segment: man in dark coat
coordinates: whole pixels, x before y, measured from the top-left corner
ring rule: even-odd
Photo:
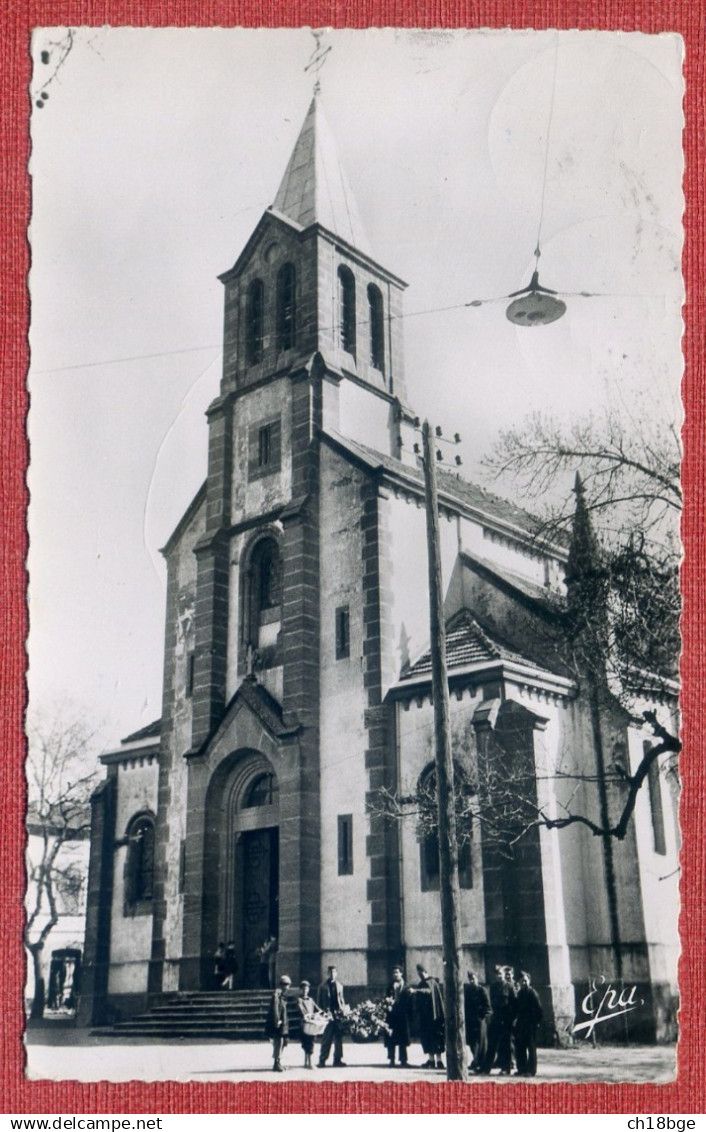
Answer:
[[[487,1019],[490,1013],[490,1002],[486,989],[478,983],[475,972],[468,970],[468,982],[464,988],[464,999],[466,1038],[471,1054],[470,1070],[480,1073],[483,1067],[487,1056]]]
[[[422,964],[418,964],[416,969],[420,979],[409,992],[414,995],[419,1035],[423,1050],[427,1055],[427,1060],[422,1067],[444,1069],[442,1054],[445,1048],[445,1013],[442,993],[438,980],[430,976]]]
[[[537,1071],[537,1031],[543,1017],[543,1011],[537,992],[532,988],[529,974],[523,971],[520,975],[520,985],[517,994],[515,1012],[515,1045],[517,1064],[517,1076],[535,1076]]]
[[[496,966],[496,981],[490,986],[490,1006],[492,1012],[488,1026],[488,1044],[486,1057],[482,1072],[490,1073],[496,1061],[502,1075],[510,1075],[512,1067],[512,1029],[515,1017],[516,994],[512,982],[507,976],[507,968]]]
[[[320,1055],[318,1064],[320,1068],[324,1067],[332,1046],[334,1051],[333,1062],[333,1067],[343,1067],[343,1033],[346,1008],[343,985],[337,980],[337,969],[333,966],[329,966],[327,980],[319,986],[317,996],[318,1004],[321,1010],[330,1013],[331,1019],[323,1034]]]
[[[402,968],[394,967],[392,974],[392,981],[385,992],[390,1004],[386,1020],[391,1032],[386,1036],[385,1041],[390,1066],[395,1066],[395,1049],[399,1051],[399,1066],[408,1066],[408,1047],[410,1043],[409,1010],[410,999],[403,975]]]
[[[226,948],[224,960],[225,978],[223,985],[227,990],[233,990],[238,970],[238,964],[235,945],[234,941],[230,941]]]
[[[284,1068],[281,1063],[281,1051],[286,1046],[289,1032],[286,998],[288,990],[291,985],[291,979],[284,974],[280,980],[280,987],[274,991],[269,1005],[265,1028],[265,1035],[273,1041],[273,1072],[283,1072]]]

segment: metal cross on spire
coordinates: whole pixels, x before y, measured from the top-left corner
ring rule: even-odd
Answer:
[[[322,69],[325,64],[326,58],[332,49],[331,45],[323,47],[321,41],[325,33],[325,29],[310,29],[313,37],[315,41],[315,45],[309,60],[304,69],[305,73],[310,72],[316,76],[314,87],[314,94],[320,94],[321,86],[319,75]]]

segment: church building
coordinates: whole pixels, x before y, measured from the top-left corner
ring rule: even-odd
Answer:
[[[276,194],[233,266],[222,275],[225,305],[221,392],[208,409],[208,476],[164,548],[168,570],[162,717],[101,757],[107,775],[94,795],[84,974],[84,1007],[93,1023],[136,1014],[167,996],[213,988],[214,953],[220,942],[235,942],[240,989],[262,985],[261,945],[275,937],[277,973],[317,984],[334,963],[352,1001],[382,992],[396,963],[413,979],[416,962],[443,977],[437,834],[421,826],[411,799],[435,789],[424,480],[417,418],[406,393],[403,342],[405,282],[375,258],[316,94]],[[566,599],[569,543],[542,536],[533,516],[451,472],[438,471],[453,754],[459,788],[482,810],[481,769],[502,766],[507,785],[530,778],[536,811],[552,817],[575,809],[595,817],[619,811],[622,788],[605,768],[634,769],[654,736],[617,702],[602,701],[598,723],[582,681],[544,640],[544,627]],[[593,835],[588,828],[551,829],[533,822],[507,852],[485,838],[483,819],[472,820],[459,854],[463,954],[466,966],[490,983],[496,963],[530,971],[550,1029],[566,1037],[593,985],[632,988],[641,1003],[614,1032],[650,1040],[674,1037],[677,986],[678,830],[676,796],[666,775],[656,773],[640,792],[627,836],[622,841]],[[392,798],[400,804],[393,818],[384,805]],[[669,720],[674,701],[658,706]]]

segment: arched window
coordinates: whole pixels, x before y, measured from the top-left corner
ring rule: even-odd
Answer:
[[[254,605],[254,611],[258,617],[265,611],[279,606],[281,599],[279,548],[275,538],[266,538],[257,544],[251,558],[251,570],[252,594]]]
[[[280,351],[291,349],[295,344],[295,269],[292,263],[285,263],[279,270],[277,277],[277,346]]]
[[[243,663],[250,672],[254,668],[269,668],[281,662],[279,658],[278,643],[281,618],[282,589],[280,552],[277,540],[271,536],[258,540],[251,553],[245,577],[245,608],[246,614],[243,626]]]
[[[256,777],[247,789],[244,800],[242,804],[243,808],[255,808],[273,804],[275,800],[277,789],[276,779],[274,773],[262,773]]]
[[[155,827],[153,815],[141,813],[132,819],[127,829],[127,855],[125,871],[125,903],[128,909],[134,909],[136,905],[151,901],[153,896],[154,869]]]
[[[420,777],[418,785],[418,796],[422,818],[419,831],[420,857],[420,878],[422,891],[439,891],[440,885],[439,843],[437,821],[436,771],[434,766],[428,766]],[[472,854],[470,830],[457,829],[458,837],[458,855],[459,883],[461,888],[468,889],[473,887]],[[465,777],[459,767],[455,766],[455,782],[458,795],[467,793]]]
[[[342,266],[338,268],[339,298],[339,312],[340,344],[343,350],[355,356],[356,348],[356,306],[355,279],[349,268]]]
[[[378,287],[373,284],[369,284],[367,289],[369,309],[370,343],[370,360],[372,367],[384,372],[384,334],[383,301],[382,295]]]
[[[261,280],[255,279],[250,283],[247,293],[246,316],[246,351],[248,364],[256,364],[262,360],[264,335],[264,287]]]

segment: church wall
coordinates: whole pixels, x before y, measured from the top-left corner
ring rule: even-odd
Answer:
[[[400,493],[382,501],[389,530],[389,567],[386,584],[390,597],[390,634],[385,638],[382,667],[383,697],[397,680],[404,667],[418,658],[429,645],[429,598],[426,517],[423,501]],[[443,584],[447,602],[446,613],[450,613],[448,598],[459,600],[450,591],[458,548],[458,522],[444,513],[440,524]]]
[[[431,972],[441,977],[441,954],[442,942],[439,891],[422,891],[420,844],[414,816],[402,820],[401,837],[401,863],[404,914],[403,937],[409,973],[417,962],[428,962]],[[434,732],[433,706],[429,697],[425,697],[420,704],[417,700],[405,701],[398,706],[398,725],[400,772],[400,790],[403,795],[412,795],[423,772],[434,760],[433,736]],[[461,889],[461,935],[465,962],[470,966],[481,969],[485,939],[482,859],[476,824],[472,849],[472,888]],[[473,692],[465,691],[460,700],[452,694],[450,705],[451,714],[452,746],[455,761],[471,770],[475,759],[475,741],[472,725],[473,712],[483,695],[480,688]]]
[[[362,496],[366,481],[365,475],[324,446],[321,455],[321,674],[321,860],[322,974],[328,963],[337,963],[341,979],[348,985],[366,985],[366,955],[369,912],[366,889],[370,869],[365,847],[368,824],[364,809],[368,778],[364,755],[367,743],[364,722],[366,699],[363,683],[364,631],[363,618],[363,536],[361,528]],[[352,815],[352,874],[339,876],[338,845],[339,815]],[[350,656],[336,660],[336,609],[348,605],[350,616]]]
[[[152,930],[152,915],[132,914],[125,906],[125,870],[128,848],[126,844],[119,844],[114,856],[113,897],[111,920],[111,967],[109,976],[108,991],[110,995],[141,995],[147,991],[148,962],[151,954]],[[119,842],[125,836],[130,820],[142,811],[148,810],[156,814],[158,766],[155,759],[138,757],[119,765],[116,798],[116,835]]]
[[[231,523],[236,524],[250,518],[258,518],[290,500],[292,488],[292,417],[291,383],[287,375],[248,392],[248,396],[237,398],[233,416],[233,458]],[[251,445],[257,441],[250,432],[258,426],[276,420],[280,422],[280,452],[279,465],[271,472],[256,478],[248,471],[252,456]]]
[[[343,435],[385,454],[393,453],[393,438],[398,433],[393,418],[393,407],[389,401],[381,397],[371,396],[369,391],[349,380],[343,380],[337,390],[339,423],[333,426]]]
[[[183,897],[180,877],[187,799],[187,769],[184,754],[191,746],[193,697],[190,693],[190,658],[195,646],[194,619],[196,599],[197,560],[192,550],[206,530],[206,509],[202,505],[192,518],[168,556],[168,573],[162,739],[159,786],[159,816],[157,832],[158,883],[155,892],[155,946],[158,957],[164,957],[164,968],[155,972],[153,989],[169,991],[178,988],[178,973],[182,950]]]
[[[546,585],[554,591],[562,590],[563,569],[557,559],[524,546],[518,541],[465,518],[461,522],[460,533],[462,548],[471,554],[510,570],[540,586]]]
[[[655,847],[655,829],[649,789],[646,784],[641,788],[636,801],[634,820],[640,863],[639,882],[642,893],[647,941],[655,947],[654,959],[660,969],[653,972],[654,977],[663,980],[674,974],[676,963],[666,961],[657,954],[658,949],[679,949],[678,920],[679,892],[678,860],[679,850],[679,836],[669,784],[662,768],[658,780],[661,799],[665,853],[658,852]],[[630,769],[633,774],[643,757],[643,741],[655,745],[656,741],[649,729],[643,731],[630,727],[628,734]],[[664,768],[665,756],[658,760]]]
[[[593,964],[600,961],[597,957],[611,937],[605,883],[605,869],[600,838],[594,837],[586,828],[570,827],[560,831],[565,897],[567,937],[572,950],[572,976],[586,980]],[[590,719],[586,706],[578,699],[573,699],[566,710],[558,758],[558,770],[566,776],[565,781],[557,778],[556,787],[559,814],[570,808],[571,812],[580,813],[595,821],[600,822],[599,800],[595,782],[577,782],[575,775],[595,776],[596,768]]]
[[[675,1016],[668,981],[662,990],[650,968],[650,928],[644,917],[649,906],[664,913],[663,899],[669,890],[648,892],[642,878],[646,862],[655,856],[644,843],[640,810],[648,800],[645,792],[631,821],[624,839],[595,837],[588,828],[575,827],[560,831],[567,928],[571,959],[571,973],[578,1006],[597,980],[599,986],[622,982],[627,988],[634,986],[644,1005],[611,1031],[604,1030],[605,1039],[624,1037],[628,1032],[632,1040],[649,1041],[672,1034]],[[612,781],[616,762],[624,765],[627,736],[624,713],[603,702],[601,709],[601,736],[608,787],[609,820],[614,824],[621,814],[627,788]],[[567,754],[564,766],[575,773],[595,776],[597,772],[596,749],[586,692],[573,702],[563,747]],[[580,784],[571,801],[571,810],[601,824],[599,793],[595,781]],[[659,948],[664,967],[671,967],[672,979],[676,979],[676,954]],[[609,874],[614,877],[615,911],[611,917]]]
[[[659,827],[658,818],[653,812],[649,786],[645,783],[639,792],[633,817],[639,862],[639,882],[644,912],[644,935],[647,942],[647,956],[657,1036],[658,1040],[675,1040],[678,1000],[677,974],[680,949],[678,926],[679,902],[679,833],[675,794],[663,769],[656,780],[661,798],[662,823],[665,853],[657,852],[655,833]],[[654,745],[656,741],[651,733],[630,727],[628,734],[630,768],[633,774],[643,756],[643,741]],[[658,761],[663,764],[664,756]]]

